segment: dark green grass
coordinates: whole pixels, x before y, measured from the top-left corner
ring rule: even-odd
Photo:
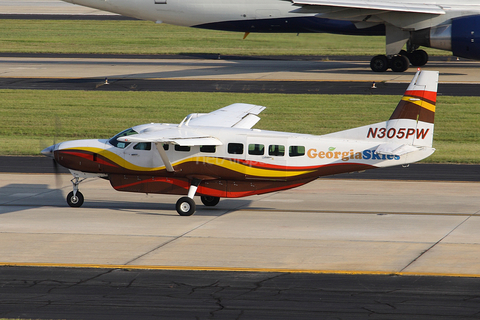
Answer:
[[[252,33],[243,41],[243,33],[216,31],[159,24],[147,21],[96,21],[74,20],[0,20],[0,52],[23,53],[60,53],[131,54],[188,54],[201,53],[229,55],[318,55],[325,56],[348,55],[366,55],[371,56],[385,52],[385,42],[384,37],[349,36],[326,34],[263,34]],[[429,54],[451,55],[447,52],[428,49]]]

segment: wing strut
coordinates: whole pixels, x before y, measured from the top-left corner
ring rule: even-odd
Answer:
[[[170,172],[174,172],[174,169],[170,162],[166,153],[163,147],[163,143],[155,143],[155,145],[160,155],[162,160],[165,165],[167,171]]]

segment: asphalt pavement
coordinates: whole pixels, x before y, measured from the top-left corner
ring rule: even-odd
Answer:
[[[319,275],[291,273],[174,271],[112,269],[97,269],[8,267],[0,269],[0,317],[46,319],[241,319],[342,319],[346,320],[371,319],[433,319],[478,319],[479,305],[478,289],[480,285],[480,278],[404,277],[393,276]]]

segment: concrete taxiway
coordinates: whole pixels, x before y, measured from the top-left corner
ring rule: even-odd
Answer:
[[[80,187],[87,201],[82,208],[69,208],[63,197],[71,188],[68,175],[60,175],[60,181],[51,175],[2,174],[0,184],[0,235],[2,263],[8,265],[36,265],[85,266],[169,269],[292,272],[421,275],[450,275],[480,277],[480,243],[477,231],[480,226],[480,182],[429,182],[320,179],[302,187],[283,192],[239,199],[223,199],[217,207],[210,209],[199,204],[198,212],[192,217],[179,217],[173,208],[178,196],[150,195],[115,192],[107,181],[93,179],[85,181]]]
[[[195,57],[191,58],[179,56],[164,60],[162,56],[144,59],[137,56],[130,59],[108,56],[101,58],[89,56],[61,57],[63,56],[40,57],[32,55],[24,57],[8,56],[4,54],[0,58],[0,78],[20,78],[103,79],[158,79],[181,80],[222,80],[287,81],[361,81],[383,83],[409,83],[416,72],[416,68],[411,68],[407,71],[402,73],[386,72],[382,73],[375,73],[370,70],[369,62],[361,59],[348,61],[337,61],[333,60],[325,61],[312,59],[306,60],[250,59],[239,57],[231,57],[224,59]],[[480,80],[480,61],[437,61],[433,60],[422,69],[440,71],[440,83],[478,84]]]

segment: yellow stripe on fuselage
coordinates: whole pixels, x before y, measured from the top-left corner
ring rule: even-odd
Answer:
[[[227,159],[216,157],[191,157],[172,164],[174,166],[189,162],[204,163],[215,165],[250,176],[255,176],[265,178],[292,177],[307,174],[312,172],[315,170],[289,171],[280,169],[266,168],[260,168],[252,167],[248,165]],[[151,172],[165,169],[165,166],[151,168],[147,167],[138,166],[127,161],[120,156],[110,151],[104,149],[92,147],[80,147],[76,148],[63,149],[63,151],[85,151],[98,154],[106,158],[120,166],[128,170],[144,172]]]

